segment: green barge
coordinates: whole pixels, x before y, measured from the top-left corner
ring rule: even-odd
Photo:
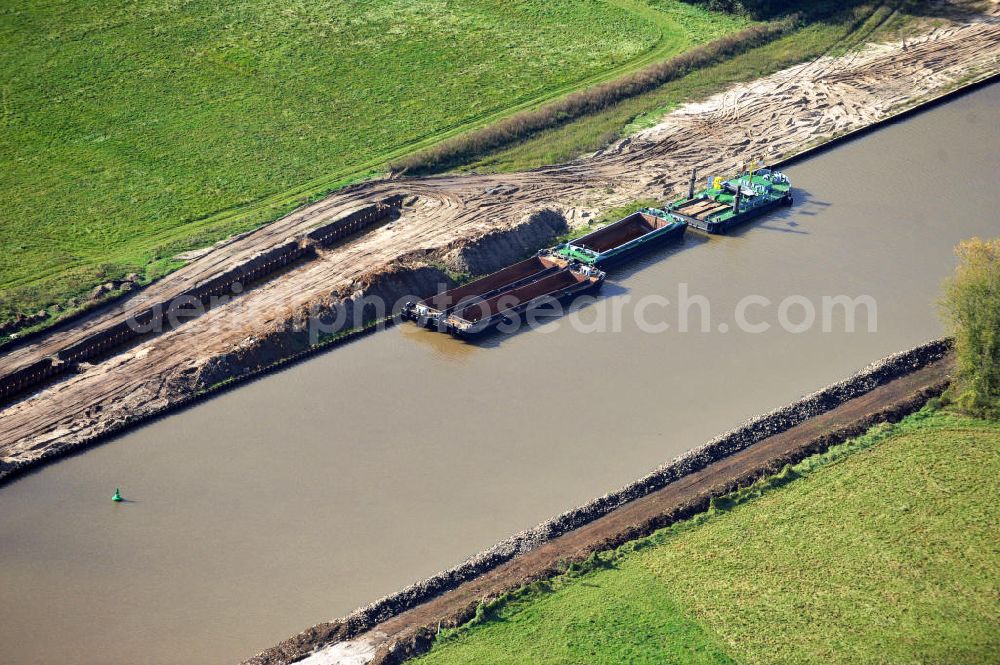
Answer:
[[[695,193],[696,173],[692,171],[688,197],[672,202],[663,209],[645,208],[578,238],[540,251],[534,256],[472,282],[443,291],[417,302],[407,302],[401,312],[402,318],[415,321],[419,325],[462,337],[472,337],[499,325],[512,323],[529,310],[599,289],[606,276],[603,268],[633,257],[666,241],[680,239],[689,225],[713,233],[719,233],[778,206],[792,203],[789,179],[779,172],[764,168],[754,170],[752,166],[731,180],[711,178],[706,189]]]
[[[752,163],[748,169],[742,169],[740,175],[727,181],[717,177],[709,178],[706,189],[695,192],[696,173],[692,171],[688,196],[670,203],[666,210],[671,217],[708,233],[721,234],[734,227],[780,206],[789,206],[793,203],[790,180],[783,173],[766,168],[755,169]]]
[[[584,264],[604,268],[619,262],[667,241],[679,239],[683,234],[687,226],[686,222],[674,218],[662,210],[644,209],[572,241],[558,245],[549,251],[552,255]]]

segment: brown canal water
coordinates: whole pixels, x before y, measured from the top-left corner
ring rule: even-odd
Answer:
[[[1000,171],[1000,85],[994,85],[790,168],[798,203],[731,236],[687,240],[612,273],[599,303],[531,332],[488,339],[478,347],[406,325],[311,360],[32,474],[0,490],[0,660],[4,663],[232,663],[317,622],[330,619],[450,565],[506,536],[623,484],[754,414],[779,406],[849,374],[870,361],[942,334],[934,306],[940,281],[954,266],[952,247],[962,239],[999,233],[997,175]],[[833,331],[787,332],[780,324],[777,305],[789,296],[803,296],[820,312],[822,296],[871,296],[877,302],[877,332],[868,332],[862,309],[857,333],[843,333],[843,317]],[[681,282],[710,303],[712,332],[678,332],[679,312],[657,300],[644,310],[649,323],[673,323],[666,333],[643,332],[634,320],[635,302],[654,294],[676,301]],[[583,334],[569,324],[574,317],[586,325],[617,308],[623,312],[621,331]],[[750,322],[772,325],[761,335],[738,331],[736,304],[749,294],[771,299],[746,310]],[[117,485],[130,500],[119,505],[109,500]],[[793,324],[802,320],[799,304],[787,313]],[[691,306],[695,330],[700,326],[699,308]]]

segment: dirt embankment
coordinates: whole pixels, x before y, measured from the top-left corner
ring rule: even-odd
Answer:
[[[59,455],[104,439],[106,435],[188,402],[191,395],[225,381],[259,375],[261,370],[302,354],[327,337],[390,317],[403,303],[455,285],[449,273],[484,274],[506,266],[547,245],[569,228],[564,217],[556,211],[544,209],[528,214],[509,227],[490,231],[466,243],[412,252],[383,271],[373,271],[300,308],[281,307],[279,317],[253,330],[229,351],[215,355],[196,368],[170,376],[170,384],[161,387],[170,395],[150,408],[136,409],[125,403],[112,415],[99,408],[86,411],[86,419],[78,419],[73,430],[57,430],[28,458],[0,459],[0,482]],[[323,258],[324,250],[290,240],[279,247],[283,257],[277,260],[277,271],[294,260]],[[122,323],[101,330],[96,336],[73,342],[66,349],[102,344],[119,333]],[[48,376],[92,371],[94,365],[80,363],[71,371],[45,357],[40,361]],[[108,367],[144,358],[144,350],[129,354],[129,349],[115,357],[100,360]],[[229,288],[235,269],[230,269],[207,284]],[[216,306],[232,314],[242,311],[242,303],[235,297],[230,305]],[[177,300],[182,303],[189,293],[207,291],[202,282]],[[128,311],[126,325],[131,325],[140,316]],[[168,333],[175,334],[187,322],[182,319]],[[149,311],[148,300],[141,312]],[[169,306],[162,307],[165,319]]]
[[[712,497],[719,496],[862,432],[877,422],[898,420],[944,390],[954,363],[947,340],[940,340],[882,359],[849,378],[764,415],[759,416],[689,452],[631,484],[501,542],[461,564],[364,607],[341,620],[318,625],[246,661],[246,665],[285,665],[313,655],[316,663],[397,663],[429,646],[438,625],[453,627],[471,619],[479,603],[514,590],[522,585],[555,574],[561,564],[585,559],[592,552],[608,549],[704,510]]]
[[[90,441],[131,421],[171,408],[208,383],[240,374],[302,346],[301,321],[357,297],[380,290],[385,295],[426,295],[441,266],[461,272],[487,272],[546,242],[563,219],[574,225],[585,213],[643,198],[666,198],[684,186],[692,166],[703,172],[728,172],[749,154],[772,161],[832,137],[873,124],[921,100],[1000,71],[1000,27],[995,11],[962,24],[941,28],[903,43],[876,46],[838,58],[823,58],[732,89],[669,115],[661,124],[582,160],[515,174],[453,176],[375,181],[348,188],[256,231],[222,243],[158,283],[5,354],[0,363],[0,376],[41,362],[61,350],[118,327],[125,318],[194,289],[357,210],[396,195],[404,200],[398,217],[328,246],[315,247],[315,256],[281,266],[281,271],[195,318],[128,344],[107,347],[3,407],[0,419],[0,476]]]

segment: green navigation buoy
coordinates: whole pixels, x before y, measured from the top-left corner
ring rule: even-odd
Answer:
[[[119,502],[123,501],[119,488],[116,487],[116,490],[111,500],[115,502]]]

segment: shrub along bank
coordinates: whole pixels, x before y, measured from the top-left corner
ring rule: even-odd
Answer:
[[[947,401],[953,399],[966,410],[985,417],[1000,418],[1000,238],[989,240],[974,238],[958,245],[955,251],[960,261],[953,276],[945,282],[942,306],[955,338],[959,375],[959,380],[954,388],[943,398]]]

